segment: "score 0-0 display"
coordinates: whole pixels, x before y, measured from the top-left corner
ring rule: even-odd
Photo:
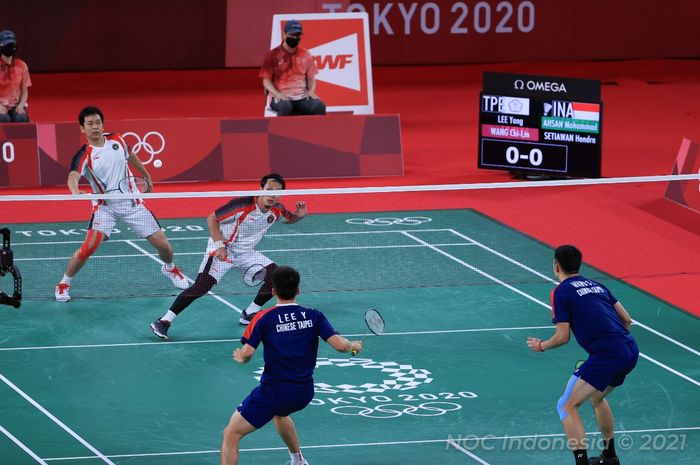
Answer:
[[[480,96],[479,164],[479,168],[506,170],[527,175],[542,175],[552,177],[601,177],[602,103],[600,99],[600,82],[589,80],[486,72],[484,76],[483,90]]]

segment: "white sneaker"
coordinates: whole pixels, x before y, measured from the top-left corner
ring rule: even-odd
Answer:
[[[190,287],[189,282],[178,267],[174,266],[172,270],[168,271],[164,264],[161,269],[162,274],[170,278],[175,286],[181,289],[186,289]]]
[[[55,300],[58,302],[68,302],[71,298],[69,294],[70,285],[62,282],[55,286]]]

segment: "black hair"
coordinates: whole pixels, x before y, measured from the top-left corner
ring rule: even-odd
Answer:
[[[285,181],[281,175],[277,173],[271,173],[262,177],[261,180],[260,185],[263,189],[265,185],[268,180],[272,180],[276,181],[280,183],[282,187],[282,189],[286,189],[286,185]]]
[[[102,111],[98,108],[94,106],[88,106],[83,108],[79,114],[78,119],[80,126],[84,126],[84,121],[87,116],[95,115],[99,115],[102,122],[104,122],[104,117]]]
[[[554,257],[564,273],[569,274],[578,273],[582,262],[582,253],[578,248],[572,245],[562,245],[555,250]]]
[[[280,266],[273,272],[273,287],[278,297],[283,300],[291,300],[296,296],[300,281],[300,273],[291,267],[285,266]]]

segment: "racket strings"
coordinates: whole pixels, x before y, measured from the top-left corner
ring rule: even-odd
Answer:
[[[385,327],[385,323],[383,318],[377,311],[373,309],[369,309],[365,314],[365,320],[368,328],[375,334],[380,334],[384,332]]]
[[[149,190],[149,186],[147,181],[144,177],[131,176],[122,179],[119,184],[119,190],[123,193],[132,193],[136,192],[143,193],[147,192]]]

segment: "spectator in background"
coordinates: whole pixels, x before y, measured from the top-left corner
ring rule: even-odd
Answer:
[[[294,19],[285,22],[282,44],[267,53],[260,73],[264,87],[272,96],[270,106],[280,116],[286,116],[294,114],[309,115],[326,115],[325,103],[315,94],[316,84],[315,76],[318,72],[314,59],[308,50],[299,46],[302,34],[302,24]]]
[[[27,111],[28,88],[31,84],[27,64],[22,60],[14,56],[17,50],[17,44],[14,32],[9,30],[2,30],[0,34],[0,123],[21,122],[29,122]]]

